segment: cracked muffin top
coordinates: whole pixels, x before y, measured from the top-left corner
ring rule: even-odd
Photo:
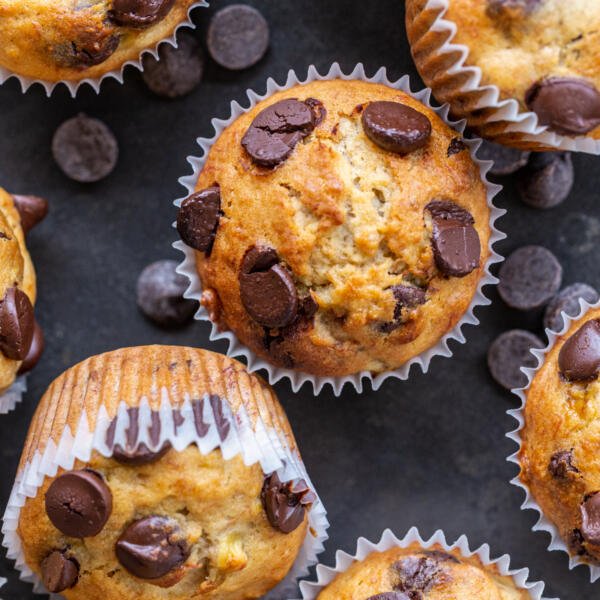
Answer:
[[[0,4],[0,65],[19,75],[50,82],[67,81],[79,81],[85,78],[98,78],[109,71],[118,70],[127,61],[137,61],[142,50],[153,49],[158,42],[171,35],[175,28],[186,19],[188,10],[195,0],[59,0],[52,2],[45,0],[3,0]]]
[[[382,552],[374,552],[362,561],[356,561],[345,571],[340,574],[316,596],[318,600],[527,600],[531,598],[528,592],[517,588],[511,577],[500,575],[494,565],[484,566],[477,556],[465,558],[456,550],[447,553],[439,544],[425,550],[416,543],[406,548],[395,548]]]
[[[520,433],[522,442],[519,458],[521,469],[520,477],[545,515],[557,528],[573,556],[579,556],[585,561],[600,566],[600,465],[597,458],[600,435],[600,310],[595,308],[573,323],[565,334],[559,337],[535,375],[527,392],[524,410],[524,426]]]
[[[486,187],[465,143],[433,111],[403,92],[379,84],[336,80],[314,82],[274,94],[234,121],[213,144],[197,183],[196,192],[182,202],[178,215],[178,230],[184,242],[196,250],[197,266],[203,289],[202,303],[219,327],[232,330],[245,345],[274,364],[315,374],[337,376],[363,371],[380,372],[396,368],[435,344],[456,325],[472,301],[489,255],[490,217]]]

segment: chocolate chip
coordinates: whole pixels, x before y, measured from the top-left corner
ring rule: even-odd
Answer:
[[[276,472],[265,478],[261,494],[263,505],[268,519],[272,527],[284,533],[289,533],[293,531],[303,523],[306,510],[316,499],[315,495],[302,479],[286,482],[281,481]]]
[[[552,77],[536,83],[527,91],[525,101],[530,110],[536,113],[541,125],[546,125],[552,130],[565,135],[584,135],[600,125],[600,93],[593,84],[583,79],[571,78]]]
[[[567,541],[569,547],[574,554],[581,556],[586,555],[587,551],[584,546],[584,539],[580,529],[573,529]]]
[[[63,172],[70,178],[79,182],[95,182],[105,177],[112,172],[116,164],[118,156],[118,144],[113,134],[103,122],[89,117],[83,114],[79,115],[64,122],[55,132],[52,143],[52,152],[55,160]]]
[[[540,2],[540,0],[487,0],[488,4],[487,13],[493,17],[505,16],[510,17],[521,17],[530,14],[537,6]]]
[[[440,562],[452,562],[458,564],[461,562],[457,557],[447,552],[438,550],[427,550],[422,553]]]
[[[392,567],[399,577],[400,581],[395,587],[401,591],[409,593],[414,592],[427,592],[433,587],[445,581],[446,577],[440,564],[440,561],[432,557],[426,556],[410,556],[396,562]]]
[[[369,139],[385,150],[401,154],[406,154],[424,147],[429,141],[431,134],[431,124],[428,118],[420,112],[400,102],[376,101],[370,103],[363,112],[361,118],[364,131]]]
[[[558,361],[559,370],[563,377],[569,381],[589,381],[596,378],[600,369],[600,319],[589,320],[575,332],[564,344],[559,352]]]
[[[489,172],[493,176],[502,176],[512,174],[526,165],[530,155],[530,152],[523,151],[484,140],[477,152],[477,158],[486,161],[494,162]]]
[[[19,375],[29,372],[37,365],[43,353],[45,345],[44,336],[43,332],[37,321],[34,321],[34,325],[32,339],[26,356],[18,370]]]
[[[597,302],[600,298],[598,292],[592,287],[583,283],[576,283],[566,287],[562,290],[550,301],[545,310],[544,319],[544,327],[557,332],[563,328],[564,324],[563,318],[561,312],[571,317],[576,317],[580,311],[580,307],[579,300],[582,299],[591,304]]]
[[[315,114],[312,108],[304,102],[292,98],[279,101],[260,111],[242,138],[242,145],[255,163],[264,167],[272,168],[280,164],[288,158],[299,141],[308,136],[313,130],[315,126]]]
[[[120,445],[116,445],[113,450],[112,458],[118,462],[127,466],[141,466],[153,463],[159,460],[168,452],[171,447],[170,442],[165,442],[162,447],[162,448],[155,452],[150,450],[145,443],[141,443],[133,450],[123,449]]]
[[[269,43],[269,30],[268,23],[257,9],[246,5],[234,4],[221,9],[213,16],[208,29],[207,38],[208,49],[213,59],[221,66],[231,70],[240,70],[248,68],[257,63],[266,53]]]
[[[78,38],[57,46],[53,50],[53,54],[54,58],[59,65],[71,68],[79,69],[86,68],[98,65],[106,61],[118,48],[120,41],[120,37],[116,35],[109,29],[105,29],[98,31],[91,29],[87,29]]]
[[[74,586],[77,582],[79,577],[79,565],[74,558],[68,558],[63,551],[54,550],[41,562],[41,568],[42,580],[47,591],[51,593],[59,593]]]
[[[563,450],[555,452],[551,457],[548,467],[548,469],[552,476],[558,479],[567,479],[570,473],[578,473],[579,471],[573,464],[573,449],[569,450]]]
[[[181,33],[177,39],[177,48],[167,44],[162,44],[159,49],[159,55],[158,60],[149,54],[145,55],[142,60],[143,66],[142,76],[149,89],[158,96],[172,99],[183,96],[189,93],[200,84],[204,70],[204,60],[201,45],[193,35]]]
[[[563,202],[570,194],[574,181],[574,170],[570,153],[537,153],[532,156],[527,167],[521,171],[517,180],[517,188],[523,202],[532,207],[540,209],[546,209],[554,207]]]
[[[313,124],[315,128],[322,123],[325,119],[327,115],[327,111],[325,106],[320,100],[313,98],[307,98],[304,102],[311,110],[313,114]]]
[[[447,150],[447,156],[450,157],[463,151],[467,149],[468,147],[464,141],[460,138],[453,138],[450,143]]]
[[[279,263],[276,251],[271,248],[255,246],[248,250],[243,258],[239,276],[240,292],[242,304],[251,317],[262,326],[270,328],[284,327],[292,322],[297,315],[298,307],[298,293],[292,276],[288,269]]]
[[[137,283],[137,303],[142,312],[150,319],[161,326],[168,327],[180,326],[189,321],[197,309],[197,302],[193,300],[182,298],[188,286],[188,281],[186,277],[176,272],[178,262],[171,260],[161,260],[148,265],[139,276]]]
[[[174,4],[174,0],[113,0],[112,7],[108,14],[110,19],[117,24],[125,27],[142,28],[148,27],[162,20],[168,13]]]
[[[415,600],[414,596],[410,596],[402,592],[387,592],[375,595],[368,598],[367,600]]]
[[[488,350],[487,359],[488,368],[494,380],[505,389],[510,390],[524,387],[527,383],[527,376],[521,371],[521,367],[534,368],[537,364],[537,360],[531,352],[531,348],[543,348],[544,344],[536,335],[524,330],[515,329],[505,332],[496,338]]]
[[[580,508],[582,522],[581,529],[581,533],[585,541],[591,544],[600,545],[600,494],[596,492],[587,497],[582,504]]]
[[[14,205],[20,216],[21,224],[24,233],[28,233],[31,229],[45,218],[48,212],[48,202],[44,199],[40,197],[31,195],[12,195]]]
[[[405,285],[395,285],[390,288],[393,293],[396,303],[393,316],[393,320],[382,324],[378,328],[384,333],[389,333],[402,325],[402,313],[403,309],[410,309],[426,303],[426,291],[415,286]]]
[[[498,291],[501,297],[508,306],[521,310],[530,310],[540,308],[546,304],[556,293],[560,287],[562,279],[562,267],[554,255],[544,247],[531,245],[519,248],[510,255],[502,265],[499,272],[499,278]]]
[[[88,469],[67,472],[56,478],[49,487],[45,496],[45,509],[50,520],[57,529],[67,536],[78,538],[92,537],[98,534],[104,527],[112,511],[112,494],[101,475]]]
[[[190,553],[190,548],[177,522],[172,519],[160,516],[151,516],[132,522],[120,536],[116,544],[116,554],[119,561],[131,574],[142,579],[158,579],[184,564]]]
[[[12,287],[7,290],[3,299],[0,303],[0,351],[9,359],[22,361],[26,358],[32,343],[34,332],[34,310],[28,296],[18,288]]]
[[[179,209],[177,219],[177,230],[182,240],[189,246],[210,256],[221,215],[221,202],[220,187],[216,185],[194,193],[184,200]]]
[[[436,200],[429,203],[426,207],[432,217],[432,245],[436,266],[445,275],[459,277],[466,276],[479,266],[480,261],[481,247],[479,237],[474,225],[474,219],[470,213],[453,202],[444,200]]]

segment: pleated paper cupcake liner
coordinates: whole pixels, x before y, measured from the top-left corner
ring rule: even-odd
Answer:
[[[462,344],[466,341],[462,330],[465,325],[479,325],[479,320],[474,313],[475,308],[491,304],[483,292],[483,286],[496,284],[498,280],[490,272],[490,267],[504,259],[492,247],[506,236],[495,227],[495,221],[507,211],[494,206],[493,199],[502,187],[488,181],[486,175],[493,163],[477,159],[476,152],[481,143],[481,139],[465,139],[472,157],[480,169],[481,177],[487,188],[487,200],[491,213],[490,222],[491,234],[488,248],[490,254],[476,292],[468,309],[454,328],[440,339],[438,343],[395,370],[375,375],[367,371],[340,377],[323,377],[292,369],[276,367],[257,355],[239,341],[232,331],[220,331],[213,322],[210,336],[211,341],[224,340],[228,342],[228,357],[245,357],[249,371],[265,370],[268,375],[269,382],[273,384],[285,378],[290,381],[293,391],[297,391],[308,381],[316,395],[326,386],[332,386],[335,395],[340,395],[345,385],[353,386],[358,392],[362,392],[365,379],[375,391],[389,378],[404,380],[408,379],[412,366],[417,365],[426,373],[434,356],[451,357],[449,342],[455,340]],[[286,81],[281,85],[271,78],[267,80],[265,93],[261,94],[247,89],[248,106],[243,107],[237,102],[230,103],[230,116],[225,119],[212,119],[214,134],[211,138],[198,138],[197,142],[202,151],[202,156],[188,156],[187,160],[194,172],[178,180],[186,188],[186,195],[174,202],[178,208],[185,197],[194,191],[199,174],[210,149],[222,132],[241,115],[255,107],[258,103],[277,92],[314,81],[339,79],[364,81],[383,84],[407,93],[433,111],[447,124],[463,135],[466,121],[454,122],[448,118],[449,106],[436,107],[431,104],[431,91],[427,88],[413,92],[407,75],[395,81],[390,81],[383,66],[371,77],[366,75],[363,65],[359,64],[348,74],[344,73],[338,63],[334,63],[325,75],[321,75],[313,64],[309,67],[306,77],[302,80],[292,69],[288,73]],[[172,245],[185,255],[177,270],[191,281],[184,297],[200,301],[202,290],[195,263],[195,251],[181,241],[177,241]],[[208,312],[201,305],[194,318],[210,322]]]
[[[14,382],[4,393],[0,395],[0,414],[5,414],[13,410],[17,404],[21,402],[23,395],[27,390],[26,375],[18,376]]]
[[[502,99],[500,89],[494,85],[485,85],[482,81],[482,73],[480,67],[468,65],[469,47],[454,42],[457,30],[457,24],[446,18],[450,0],[426,0],[421,8],[417,6],[408,6],[406,23],[412,53],[421,76],[430,87],[438,100],[450,103],[453,113],[468,120],[469,125],[475,128],[480,136],[495,142],[530,150],[560,150],[600,154],[600,141],[586,136],[573,137],[559,134],[540,124],[538,117],[534,112],[524,110],[515,98]]]

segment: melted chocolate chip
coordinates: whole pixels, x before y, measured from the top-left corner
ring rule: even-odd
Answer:
[[[34,321],[34,326],[32,340],[25,358],[21,364],[18,370],[19,375],[29,372],[37,365],[43,353],[45,345],[44,336],[43,332],[37,321]]]
[[[283,483],[277,474],[273,473],[265,479],[261,495],[262,502],[268,519],[272,526],[283,533],[290,533],[300,526],[304,520],[306,510],[316,499],[315,495],[302,479]]]
[[[402,103],[386,101],[376,101],[369,104],[364,111],[361,118],[364,131],[368,138],[382,148],[389,151],[401,154],[407,154],[423,147],[427,144],[431,135],[431,124],[428,118],[420,112]]]
[[[447,156],[450,157],[463,151],[468,148],[466,144],[462,138],[453,138],[450,143],[447,150]]]
[[[510,18],[513,17],[521,17],[530,14],[540,2],[540,0],[488,0],[488,5],[487,14],[493,17],[498,17],[505,16]]]
[[[595,319],[587,322],[574,333],[564,344],[559,353],[558,362],[560,373],[569,381],[588,381],[596,378],[600,369],[600,319]]]
[[[40,197],[31,195],[13,195],[14,205],[20,216],[21,224],[24,233],[28,233],[31,229],[45,218],[48,212],[48,202],[44,199]]]
[[[168,13],[174,4],[174,0],[113,0],[113,6],[109,13],[109,18],[114,22],[122,26],[137,28],[146,28],[162,20]]]
[[[600,545],[600,494],[596,492],[586,497],[580,508],[582,522],[581,529],[581,534],[586,542],[596,545]]]
[[[569,547],[573,553],[577,555],[582,556],[588,554],[584,546],[584,539],[580,529],[574,529],[571,533],[567,541]]]
[[[134,450],[125,450],[119,444],[114,447],[112,458],[122,464],[129,466],[140,466],[153,463],[159,460],[168,452],[171,447],[170,442],[165,442],[161,448],[155,452],[151,451],[144,443],[140,443]]]
[[[382,324],[379,328],[383,333],[390,333],[402,325],[402,313],[403,309],[411,309],[423,304],[426,302],[426,291],[418,287],[407,285],[395,285],[390,288],[393,293],[396,303],[393,316],[393,320]]]
[[[414,596],[411,596],[403,592],[394,591],[396,592],[387,592],[375,595],[368,598],[367,600],[415,600]]]
[[[217,185],[195,193],[184,200],[179,209],[177,219],[177,230],[182,240],[189,246],[210,256],[221,215],[221,200],[220,189]]]
[[[79,565],[75,559],[67,557],[64,551],[54,550],[41,562],[41,568],[42,580],[48,592],[53,593],[59,593],[74,586],[77,582],[79,577]]]
[[[34,331],[34,316],[33,307],[27,295],[18,288],[12,287],[7,290],[3,299],[0,303],[0,351],[8,358],[14,360],[24,360],[27,356],[32,343]]]
[[[395,587],[401,591],[409,593],[419,592],[424,593],[428,591],[433,587],[445,581],[446,577],[440,565],[440,561],[437,557],[423,556],[415,557],[411,556],[394,563],[393,568],[398,575],[400,579],[399,583]]]
[[[555,452],[551,457],[548,467],[548,469],[552,476],[558,479],[567,479],[571,473],[578,473],[579,471],[573,464],[573,449],[569,450],[563,450]]]
[[[81,69],[98,65],[107,60],[118,48],[120,41],[120,37],[109,31],[89,31],[78,38],[73,40],[69,43],[63,44],[54,49],[54,57],[58,64],[67,67]]]

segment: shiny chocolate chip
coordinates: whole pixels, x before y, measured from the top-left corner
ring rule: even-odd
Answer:
[[[580,510],[582,522],[581,529],[581,534],[586,542],[596,545],[600,545],[600,493],[596,492],[588,496],[581,505]]]
[[[306,509],[316,500],[316,496],[302,479],[288,482],[282,482],[276,472],[265,479],[261,495],[262,502],[268,519],[273,528],[287,534],[298,528],[304,521]]]
[[[69,42],[56,47],[53,51],[54,57],[58,64],[62,66],[78,69],[83,69],[101,64],[107,60],[118,48],[120,41],[120,37],[109,30],[97,31],[89,30],[77,38]]]
[[[596,378],[600,369],[600,319],[594,319],[587,322],[574,333],[564,344],[559,353],[558,362],[560,373],[569,381],[589,381]]]
[[[20,216],[21,224],[24,233],[27,233],[47,216],[48,210],[48,202],[44,199],[40,197],[31,195],[13,195],[14,205]]]
[[[24,360],[27,356],[31,346],[34,333],[34,310],[28,296],[18,288],[12,287],[6,291],[4,298],[0,302],[0,351],[8,358],[14,360]]]
[[[109,13],[109,17],[112,21],[121,26],[137,28],[146,28],[162,20],[168,13],[174,4],[174,0],[113,0],[113,6]]]
[[[122,464],[129,466],[141,466],[153,463],[158,461],[168,452],[171,447],[170,442],[166,442],[158,451],[151,451],[146,444],[141,443],[134,449],[125,449],[118,445],[114,446],[112,458]]]
[[[74,587],[78,580],[79,576],[79,563],[73,558],[68,557],[64,551],[54,550],[41,562],[41,568],[42,580],[48,592],[53,593],[59,593],[67,589]]]
[[[184,200],[179,209],[177,219],[177,230],[182,240],[189,246],[208,255],[211,252],[221,215],[221,202],[220,187],[216,185],[194,193]]]
[[[573,465],[573,449],[569,450],[563,450],[555,452],[551,457],[548,467],[548,469],[552,476],[558,479],[567,479],[570,474],[577,473],[580,471]]]
[[[402,324],[402,315],[403,309],[411,309],[423,304],[426,302],[426,291],[416,286],[398,284],[390,288],[396,301],[393,316],[393,320],[384,323],[378,328],[384,333],[389,333],[399,328]]]
[[[34,326],[32,340],[29,349],[25,358],[21,364],[18,370],[19,375],[29,372],[37,365],[44,351],[45,344],[43,331],[37,322],[38,321],[34,321]]]

